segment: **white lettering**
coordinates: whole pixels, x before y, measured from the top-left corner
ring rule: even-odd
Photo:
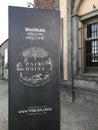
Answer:
[[[45,33],[47,31],[43,28],[35,28],[37,27],[33,28],[25,27],[25,32],[41,32]]]

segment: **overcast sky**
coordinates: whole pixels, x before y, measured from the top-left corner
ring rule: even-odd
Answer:
[[[16,6],[27,7],[27,2],[31,2],[32,4],[33,0],[8,0],[4,1],[6,0],[1,0],[0,3],[0,44],[2,44],[8,37],[8,6],[12,5],[10,6]]]

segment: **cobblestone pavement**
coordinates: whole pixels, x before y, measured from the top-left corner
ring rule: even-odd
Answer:
[[[98,130],[98,110],[97,106],[92,107],[91,105],[91,108],[89,104],[89,106],[82,105],[84,104],[80,105],[76,104],[77,103],[66,102],[65,99],[66,98],[65,95],[64,89],[61,89],[61,130]],[[1,80],[0,81],[0,130],[8,130],[8,85],[7,81]]]

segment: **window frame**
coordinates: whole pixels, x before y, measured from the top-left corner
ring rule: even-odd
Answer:
[[[98,48],[98,18],[94,18],[93,20],[91,19],[80,22],[81,23],[79,27],[79,73],[81,74],[86,73],[90,74],[91,73],[95,74],[97,73],[98,75],[98,51],[96,54],[94,49],[94,53],[91,52],[93,52],[92,49],[93,48],[97,48]],[[92,26],[94,26],[92,25],[97,26],[97,31],[95,32],[95,29],[94,32],[92,32],[91,27]],[[94,41],[94,46],[91,48],[90,46],[92,46],[92,44]],[[97,55],[97,62],[95,59],[95,55]],[[86,48],[87,44],[89,45],[88,50]],[[94,34],[97,32],[97,35],[94,35],[94,38],[93,35]],[[91,30],[91,31],[89,34],[88,31],[89,31]],[[95,47],[95,43],[96,43],[96,47]],[[96,50],[97,52],[98,50],[98,49]],[[96,24],[97,22],[97,25]]]

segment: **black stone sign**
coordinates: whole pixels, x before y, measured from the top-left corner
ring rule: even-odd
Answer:
[[[29,8],[13,7],[10,6],[9,9],[9,130],[60,130],[60,106],[59,85],[59,81],[60,55],[60,18],[59,11],[54,11],[34,9]]]

